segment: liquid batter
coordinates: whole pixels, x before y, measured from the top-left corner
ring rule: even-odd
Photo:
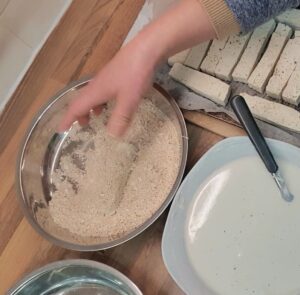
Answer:
[[[293,295],[300,294],[300,163],[293,164],[282,161],[278,161],[281,170],[290,190],[296,198],[290,203],[283,200],[273,179],[258,157],[249,157],[237,160],[223,167],[212,175],[200,188],[189,209],[186,234],[186,246],[190,261],[197,274],[214,293],[222,295]]]

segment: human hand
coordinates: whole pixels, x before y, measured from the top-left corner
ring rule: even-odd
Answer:
[[[84,125],[88,124],[91,109],[98,116],[101,112],[103,105],[112,99],[115,99],[116,103],[108,123],[108,129],[109,133],[116,137],[122,136],[127,128],[143,94],[151,84],[154,70],[156,62],[153,57],[149,56],[143,46],[141,46],[136,42],[132,42],[120,50],[116,55],[96,76],[81,92],[79,96],[70,104],[66,113],[59,127],[60,132],[69,129],[73,122],[78,121],[80,125]]]
[[[97,75],[82,91],[80,95],[71,103],[59,127],[59,131],[64,131],[70,127],[74,121],[78,121],[82,125],[88,124],[90,111],[92,110],[97,114],[101,113],[102,106],[110,100],[115,98],[116,104],[108,123],[108,130],[114,136],[118,137],[123,135],[129,124],[133,114],[137,108],[140,98],[150,85],[155,68],[161,60],[165,59],[169,56],[184,49],[191,47],[201,42],[215,38],[215,32],[206,12],[200,4],[198,0],[182,0],[175,6],[140,32],[134,39],[119,51],[116,55]]]

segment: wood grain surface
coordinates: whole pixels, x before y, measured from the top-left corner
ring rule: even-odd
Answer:
[[[4,294],[9,287],[27,273],[50,262],[71,258],[85,258],[103,262],[121,271],[136,283],[143,293],[151,295],[183,294],[168,274],[162,260],[161,253],[161,238],[167,213],[162,216],[157,222],[141,235],[121,246],[105,251],[86,253],[71,251],[54,246],[41,237],[32,229],[24,218],[17,201],[14,187],[15,177],[15,161],[24,133],[37,110],[53,95],[69,82],[94,73],[112,58],[121,45],[143,4],[143,0],[75,0],[40,52],[0,118],[0,294]],[[195,163],[210,147],[224,137],[193,125],[188,125],[190,144],[187,172]],[[187,117],[190,121],[199,125],[203,123],[204,127],[216,131],[216,125],[211,122],[201,120],[190,113]],[[225,128],[222,124],[222,129],[225,136],[234,135],[230,125]]]

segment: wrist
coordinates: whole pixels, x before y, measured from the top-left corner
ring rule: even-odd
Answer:
[[[157,32],[153,32],[153,30],[151,27],[147,27],[141,31],[132,41],[132,45],[138,52],[137,54],[143,58],[143,62],[147,64],[150,68],[154,69],[166,58],[166,52],[165,47],[159,39],[159,35]]]
[[[147,58],[146,62],[152,64],[155,68],[162,60],[166,60],[170,56],[178,52],[196,45],[202,42],[213,39],[215,36],[215,31],[209,19],[207,14],[197,0],[193,0],[189,1],[181,1],[175,6],[159,18],[151,23],[142,30],[133,41],[134,41],[136,45],[144,54]]]

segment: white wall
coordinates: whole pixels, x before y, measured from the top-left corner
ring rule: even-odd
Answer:
[[[72,0],[0,0],[0,114],[3,109],[34,59],[36,55],[43,45],[49,35],[61,18],[70,4]]]

